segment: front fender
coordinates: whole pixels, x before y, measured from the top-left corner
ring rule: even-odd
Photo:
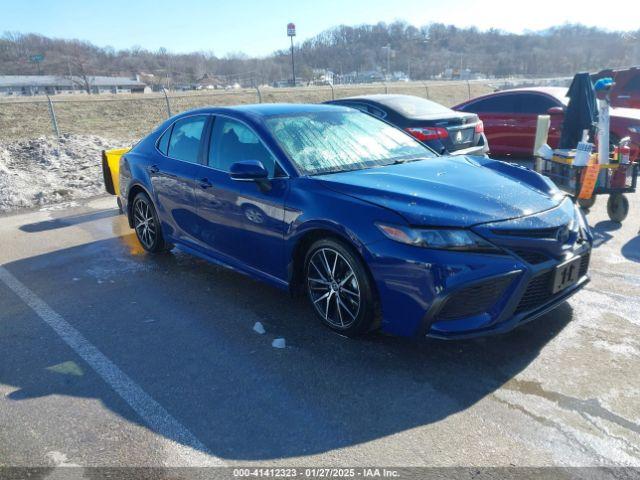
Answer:
[[[296,288],[299,262],[303,260],[305,251],[313,240],[326,234],[339,238],[356,250],[367,263],[370,256],[368,245],[378,242],[386,238],[374,223],[379,222],[401,224],[405,223],[403,218],[390,210],[326,188],[311,178],[299,177],[292,180],[290,191],[287,200],[285,218],[285,258],[287,259],[286,274],[291,287]]]

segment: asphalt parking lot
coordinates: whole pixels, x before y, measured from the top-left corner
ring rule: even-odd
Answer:
[[[631,196],[631,215],[621,227],[607,220],[604,200],[598,201],[588,217],[596,233],[596,248],[592,258],[592,281],[582,292],[551,313],[507,335],[462,342],[421,341],[377,336],[352,341],[329,332],[316,321],[305,301],[179,252],[152,258],[142,251],[111,197],[99,197],[75,206],[62,206],[0,218],[0,466],[63,466],[314,465],[349,466],[387,465],[472,466],[640,465],[640,195]],[[286,349],[272,348],[273,339],[286,338]],[[258,320],[267,328],[263,336],[252,330]]]

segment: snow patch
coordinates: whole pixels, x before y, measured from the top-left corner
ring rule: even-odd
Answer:
[[[101,150],[131,145],[131,141],[106,139],[95,135],[78,135],[66,134],[59,138],[42,136],[34,139],[11,141],[0,141],[0,212],[68,202],[104,193],[101,163]]]

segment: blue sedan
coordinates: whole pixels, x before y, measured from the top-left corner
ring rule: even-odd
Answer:
[[[120,159],[120,202],[143,248],[154,254],[176,247],[295,293],[305,294],[318,318],[328,327],[348,337],[378,329],[394,335],[460,338],[507,331],[554,308],[586,284],[592,236],[582,212],[546,178],[521,167],[481,157],[440,157],[404,132],[366,114],[341,106],[272,104],[191,110],[170,118]]]

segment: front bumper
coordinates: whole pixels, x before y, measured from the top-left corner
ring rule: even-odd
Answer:
[[[432,338],[447,340],[458,340],[505,333],[514,329],[519,326],[534,320],[543,315],[556,308],[589,283],[590,279],[587,274],[579,279],[577,283],[549,298],[549,300],[536,307],[524,312],[507,314],[506,319],[494,323],[485,327],[473,330],[449,331],[434,329],[425,317],[424,325],[426,331],[425,336]]]
[[[587,242],[561,257],[549,258],[540,264],[532,264],[513,254],[496,255],[430,250],[408,246],[385,240],[368,246],[369,252],[367,259],[380,296],[382,309],[382,330],[393,335],[427,337],[443,339],[460,339],[502,333],[535,319],[559,305],[589,282],[587,274],[588,260],[576,283],[554,295],[545,295],[545,279],[552,278],[555,268],[567,259],[577,255],[584,256],[590,254],[591,246]],[[442,316],[443,309],[451,298],[455,298],[454,306],[472,302],[486,302],[482,309],[457,318],[453,315]],[[474,286],[491,284],[495,287],[491,292],[495,297],[488,301],[483,291],[473,291]],[[453,308],[453,312],[472,311],[473,305]],[[530,291],[532,286],[537,286],[538,290]]]

